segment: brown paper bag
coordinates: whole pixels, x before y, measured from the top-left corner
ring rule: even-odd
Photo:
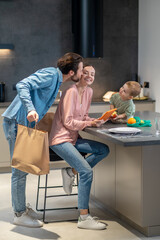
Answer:
[[[42,131],[47,131],[49,136],[51,129],[54,116],[54,113],[52,112],[47,112],[44,116],[37,124],[37,129],[44,130]]]
[[[13,156],[12,159],[12,167],[28,173],[36,174],[37,175],[48,174],[49,172],[49,149],[48,136],[48,132],[46,132],[21,125],[18,124],[18,129]]]

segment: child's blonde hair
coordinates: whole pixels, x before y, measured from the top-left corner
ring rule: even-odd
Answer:
[[[128,81],[127,83],[126,81],[126,85],[128,86],[130,92],[130,96],[136,97],[136,96],[140,94],[141,88],[140,84],[138,82],[132,81]]]

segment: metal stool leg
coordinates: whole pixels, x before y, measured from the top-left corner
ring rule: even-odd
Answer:
[[[44,205],[43,218],[43,222],[46,223],[48,222],[45,222],[46,206],[46,203],[47,191],[48,175],[46,175],[45,188],[44,201]]]
[[[38,208],[39,198],[39,194],[40,180],[40,176],[38,176],[38,181],[37,194],[36,204],[36,208],[37,212],[39,209]]]

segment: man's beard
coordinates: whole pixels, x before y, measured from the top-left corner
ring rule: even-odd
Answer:
[[[79,82],[79,79],[78,78],[76,79],[75,80],[73,75],[71,78],[71,80],[74,82]]]

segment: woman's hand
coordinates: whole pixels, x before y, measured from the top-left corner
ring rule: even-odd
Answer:
[[[30,122],[34,122],[32,121],[38,122],[39,117],[38,113],[34,110],[33,110],[29,112],[27,116],[27,120]]]
[[[96,119],[92,121],[92,127],[99,127],[106,122],[104,120],[100,120]]]

